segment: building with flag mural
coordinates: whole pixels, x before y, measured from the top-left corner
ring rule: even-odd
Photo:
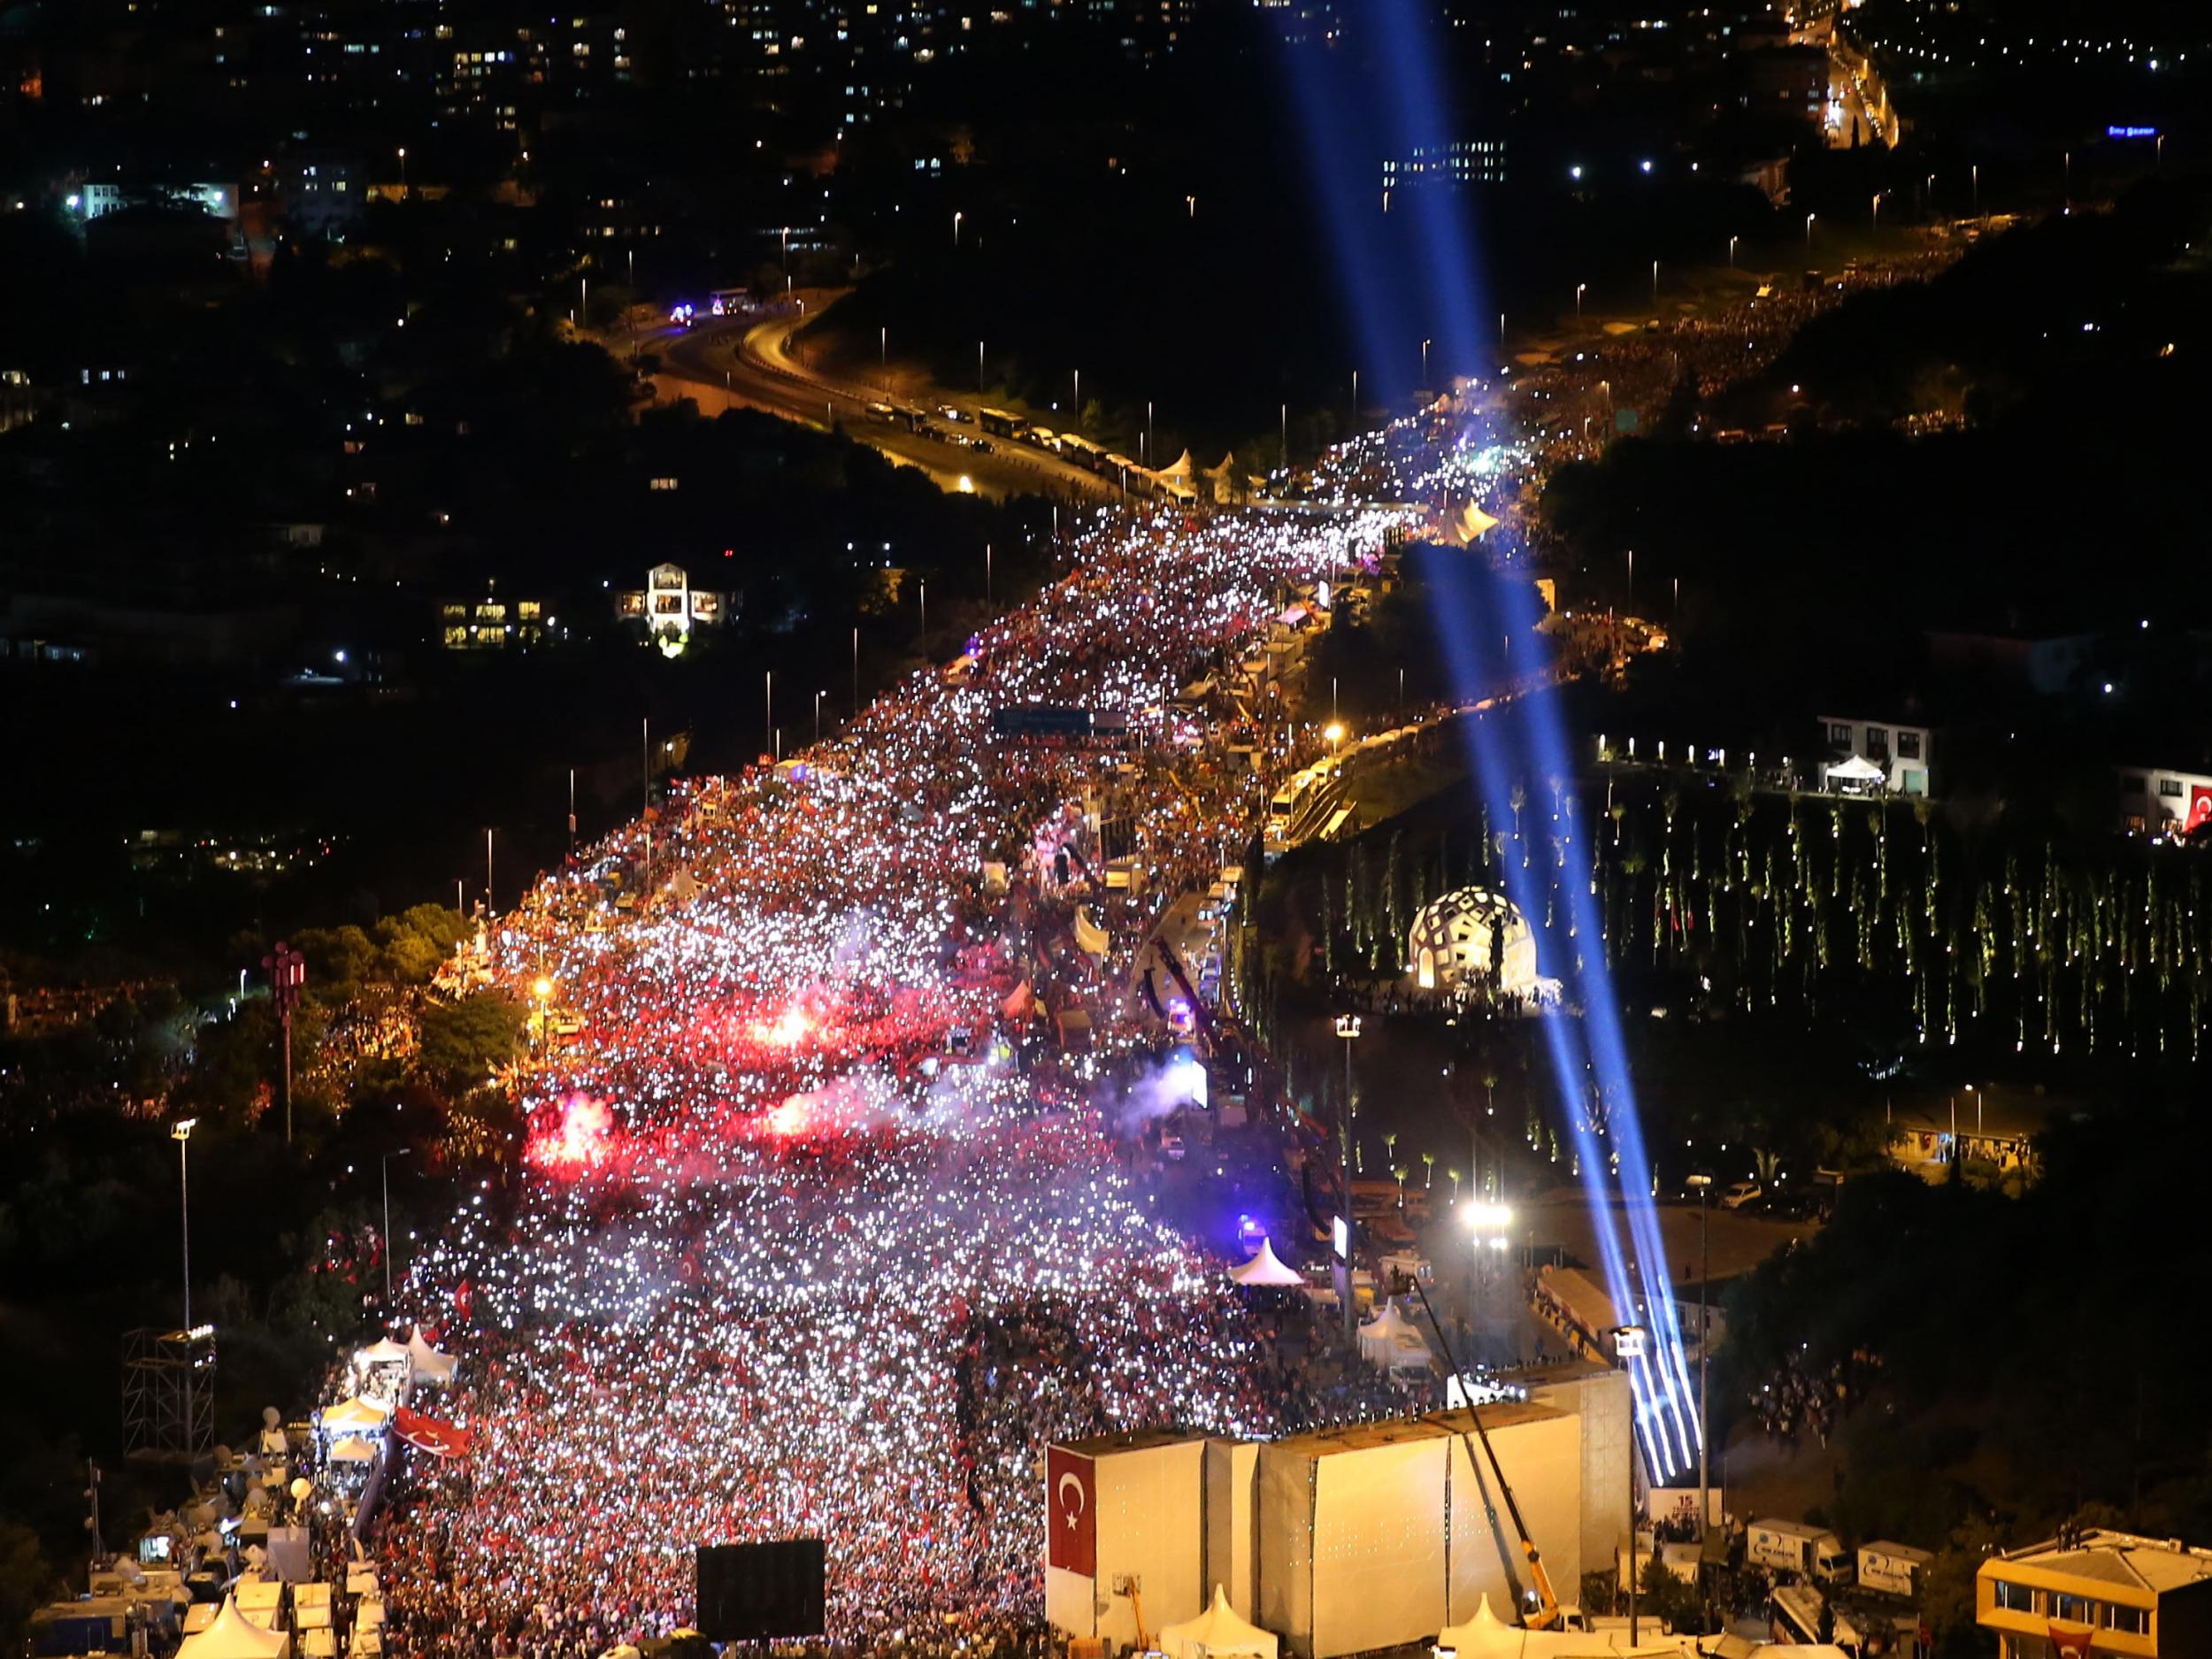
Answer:
[[[2190,1548],[2177,1540],[2154,1540],[2104,1529],[2086,1529],[1985,1560],[1976,1573],[1976,1615],[1979,1627],[1997,1634],[1999,1659],[2098,1659],[2106,1655],[2133,1659],[2176,1659],[2212,1654],[2212,1550]]]

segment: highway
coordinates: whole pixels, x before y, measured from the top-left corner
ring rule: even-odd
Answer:
[[[972,417],[981,398],[945,393],[933,387],[901,395],[932,413],[933,436],[871,417],[868,406],[885,400],[880,389],[834,379],[808,364],[793,350],[792,335],[841,297],[842,290],[815,290],[794,295],[795,309],[760,319],[702,319],[687,327],[664,323],[640,334],[639,349],[657,354],[661,365],[653,378],[657,399],[692,398],[709,415],[728,408],[750,408],[826,430],[834,424],[901,465],[917,467],[949,492],[972,493],[995,499],[1026,494],[1076,500],[1107,500],[1120,494],[1115,484],[1060,457],[1010,439],[984,436],[988,451],[972,447],[966,440],[982,436],[972,423],[955,429],[937,413],[948,403]]]

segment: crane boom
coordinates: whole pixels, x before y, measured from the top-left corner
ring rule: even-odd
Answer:
[[[1527,1528],[1512,1490],[1487,1435],[1478,1409],[1470,1400],[1467,1412],[1517,1532],[1540,1602],[1538,1609],[1525,1616],[1523,1623],[1531,1629],[1549,1629],[1560,1624],[1563,1616],[1540,1553]],[[1417,1277],[1410,1280],[1448,1363],[1455,1374],[1464,1376]],[[1463,1441],[1468,1438],[1463,1430]]]

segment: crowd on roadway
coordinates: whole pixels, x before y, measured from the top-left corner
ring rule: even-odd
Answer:
[[[1104,525],[1080,545],[1071,573],[971,642],[972,671],[917,673],[832,741],[784,764],[687,790],[542,885],[487,938],[478,971],[558,1012],[564,1033],[521,1071],[534,1174],[515,1215],[477,1202],[416,1265],[403,1300],[469,1362],[455,1410],[477,1434],[466,1461],[415,1460],[378,1534],[392,1653],[568,1655],[689,1622],[695,1543],[818,1535],[828,1546],[831,1637],[874,1645],[1041,1616],[1042,1440],[1165,1422],[1245,1437],[1390,1408],[1389,1386],[1273,1340],[1298,1309],[1256,1308],[1212,1257],[1168,1225],[1122,1165],[1098,1115],[1068,1110],[1094,1073],[1162,1037],[1127,984],[1153,907],[1242,856],[1253,791],[1168,707],[1198,667],[1240,653],[1278,620],[1284,590],[1372,554],[1387,519],[1161,514]],[[1110,940],[1103,963],[1056,964],[1038,920],[1069,901],[1033,831],[1081,800],[1110,763],[1141,817],[1152,904],[1087,892]],[[995,740],[993,711],[1030,703],[1125,713],[1134,736],[1120,756]],[[1017,1010],[1072,997],[1092,1016],[1088,1050],[1039,1044]]]
[[[1864,1348],[1856,1348],[1820,1369],[1793,1358],[1748,1397],[1747,1402],[1762,1431],[1793,1451],[1809,1435],[1824,1448],[1840,1419],[1862,1399],[1883,1370],[1880,1356]]]

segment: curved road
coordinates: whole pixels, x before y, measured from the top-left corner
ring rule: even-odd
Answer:
[[[733,407],[751,408],[823,430],[834,424],[901,465],[916,466],[948,491],[995,497],[1025,494],[1084,500],[1111,499],[1119,493],[1113,483],[1045,451],[1011,439],[990,437],[988,452],[971,447],[964,439],[979,434],[972,424],[953,428],[935,412],[949,403],[972,414],[982,400],[973,396],[949,396],[932,386],[901,396],[931,411],[936,434],[919,434],[870,416],[869,404],[887,401],[877,389],[833,379],[793,354],[790,338],[803,323],[841,296],[841,290],[795,295],[799,309],[761,320],[706,319],[685,328],[663,323],[639,336],[639,349],[657,353],[662,365],[654,379],[657,398],[691,397],[709,414]]]

